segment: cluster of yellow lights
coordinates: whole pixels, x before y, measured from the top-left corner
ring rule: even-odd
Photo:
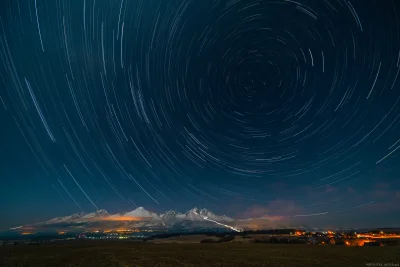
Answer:
[[[356,234],[357,238],[373,238],[377,239],[386,238],[400,238],[400,235],[394,234],[385,234],[381,232],[380,234]]]

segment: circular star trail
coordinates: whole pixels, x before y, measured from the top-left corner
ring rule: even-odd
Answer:
[[[400,95],[398,79],[400,68],[399,4],[395,1],[289,0],[139,1],[122,0],[118,1],[48,1],[6,1],[2,4],[0,32],[1,84],[0,92],[2,115],[8,118],[2,129],[13,131],[32,161],[28,167],[48,185],[47,191],[60,196],[71,208],[84,210],[97,209],[111,203],[170,207],[209,206],[224,209],[234,200],[249,205],[267,205],[271,200],[281,199],[294,201],[309,215],[361,206],[376,199],[357,200],[327,196],[322,204],[315,203],[314,195],[329,193],[329,189],[364,186],[373,180],[371,176],[379,168],[397,172],[400,143]],[[273,188],[278,183],[286,185],[280,191]],[[297,216],[295,211],[285,215]]]

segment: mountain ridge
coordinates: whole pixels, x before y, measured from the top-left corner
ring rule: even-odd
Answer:
[[[8,230],[18,231],[32,227],[38,231],[43,230],[69,231],[80,230],[90,230],[97,231],[115,229],[137,229],[158,230],[189,231],[201,229],[228,229],[241,232],[244,229],[253,229],[254,227],[265,229],[278,227],[276,223],[266,218],[250,218],[238,220],[224,215],[218,215],[209,210],[204,208],[200,209],[195,207],[183,213],[178,212],[174,210],[170,210],[163,213],[157,213],[146,210],[144,207],[139,207],[134,210],[112,214],[103,209],[88,213],[82,212],[77,213],[66,216],[56,217],[39,223],[11,228]],[[288,225],[278,226],[281,228],[299,228],[299,226],[290,225],[292,222],[280,222]]]
[[[220,216],[204,208],[200,209],[196,207],[189,210],[184,213],[181,213],[174,210],[170,210],[163,213],[157,213],[146,210],[144,207],[139,207],[130,211],[112,214],[103,209],[88,213],[82,212],[75,213],[70,215],[57,217],[31,225],[27,225],[11,228],[8,230],[17,230],[32,227],[36,229],[43,229],[47,230],[52,229],[62,230],[81,229],[118,229],[118,228],[171,230],[190,230],[204,228],[228,228],[239,231],[240,229],[226,224],[232,223],[236,220],[225,215]]]

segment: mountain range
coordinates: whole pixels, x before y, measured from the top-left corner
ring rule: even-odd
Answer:
[[[86,229],[103,231],[109,229],[141,229],[174,230],[192,230],[208,228],[228,228],[232,230],[239,231],[243,230],[238,227],[233,226],[236,220],[224,215],[217,215],[206,209],[193,208],[185,213],[180,213],[172,210],[164,213],[158,214],[147,210],[142,207],[138,207],[132,211],[114,214],[109,213],[103,209],[89,213],[82,212],[62,217],[58,217],[42,222],[31,225],[26,225],[12,228],[9,230],[21,230],[25,229],[36,230],[46,230],[69,231],[73,230]]]
[[[241,231],[251,229],[291,228],[304,229],[309,228],[301,225],[294,225],[291,221],[279,222],[262,218],[250,218],[239,220],[234,219],[224,215],[217,215],[206,209],[202,209],[194,208],[184,213],[180,213],[173,210],[158,214],[147,210],[142,207],[138,207],[132,211],[112,214],[103,209],[88,213],[82,212],[62,217],[58,217],[39,223],[11,228],[10,231],[32,231],[36,232],[47,231],[66,231],[70,232],[77,231],[101,231],[121,229],[151,230],[174,231],[190,231],[206,229],[224,229],[232,231]]]

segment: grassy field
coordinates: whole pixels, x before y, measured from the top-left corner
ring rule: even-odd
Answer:
[[[150,240],[147,242],[152,243],[160,244],[171,243],[200,243],[201,240],[208,239],[218,240],[220,238],[218,238],[214,236],[200,235],[187,235],[177,236],[166,238],[156,239]]]
[[[366,266],[374,266],[367,263],[394,264],[391,266],[399,266],[400,260],[400,247],[361,247],[298,245],[272,244],[236,244],[232,243],[212,244],[148,244],[133,243],[128,241],[118,242],[105,241],[101,242],[75,241],[55,244],[46,244],[38,246],[21,245],[8,247],[0,247],[0,266],[27,266],[31,267],[44,266],[56,267],[67,266],[92,266],[96,267],[105,266],[220,266],[301,266],[308,267],[315,266],[334,267],[343,266],[347,267]]]

